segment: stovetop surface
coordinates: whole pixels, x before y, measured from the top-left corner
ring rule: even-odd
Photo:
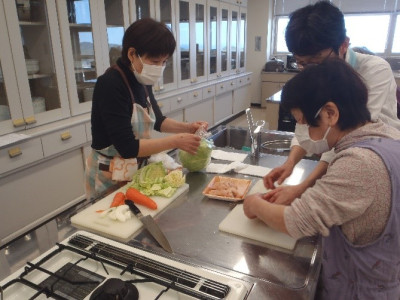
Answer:
[[[33,261],[28,263],[24,268],[4,280],[0,284],[2,286],[4,299],[48,299],[68,299],[75,300],[92,299],[90,295],[109,278],[118,278],[130,284],[135,285],[138,290],[139,299],[207,299],[211,300],[224,299],[244,299],[253,285],[248,282],[207,270],[199,266],[189,265],[163,257],[85,232],[79,232],[57,245]]]

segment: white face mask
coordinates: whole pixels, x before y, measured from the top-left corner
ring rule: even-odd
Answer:
[[[139,73],[135,70],[133,63],[131,63],[132,67],[134,71],[134,74],[136,78],[141,84],[146,85],[152,85],[157,82],[162,75],[165,68],[165,66],[152,65],[143,63],[143,62],[138,54],[138,56],[143,66],[142,71],[143,72]]]
[[[330,126],[325,133],[323,138],[320,140],[312,140],[309,134],[309,125],[305,124],[298,124],[297,122],[295,129],[295,135],[301,147],[307,151],[309,153],[317,154],[321,154],[330,150],[327,139],[326,138],[331,128]]]

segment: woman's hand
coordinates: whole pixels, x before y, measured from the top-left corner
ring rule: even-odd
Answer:
[[[292,174],[294,167],[294,165],[288,162],[285,162],[284,164],[271,170],[268,174],[264,176],[263,180],[264,182],[264,186],[268,189],[274,189],[275,187],[274,183],[277,182],[278,185],[282,184],[284,180]]]
[[[258,201],[264,201],[262,198],[262,194],[260,193],[255,193],[257,194],[252,194],[246,197],[245,198],[243,204],[243,209],[246,216],[251,219],[257,218],[255,211],[257,211],[255,204]]]
[[[271,203],[287,205],[289,205],[297,198],[301,196],[301,195],[304,191],[303,187],[300,185],[296,185],[292,186],[284,186],[278,187],[264,194],[263,194],[262,198],[267,201]]]
[[[201,138],[198,136],[193,134],[185,133],[181,133],[173,136],[173,137],[175,141],[175,148],[178,148],[189,153],[193,155],[197,152],[198,148],[200,145]]]
[[[195,133],[200,127],[204,127],[204,130],[207,130],[208,128],[208,122],[204,121],[197,121],[188,124],[189,126],[189,133]]]

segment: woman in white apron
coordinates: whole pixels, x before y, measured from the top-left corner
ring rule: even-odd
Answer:
[[[200,144],[200,138],[194,134],[201,125],[207,128],[208,124],[204,122],[185,123],[176,121],[163,116],[150,87],[162,76],[166,61],[173,54],[176,44],[174,37],[168,28],[162,23],[149,19],[141,19],[132,24],[124,33],[122,54],[115,65],[111,67],[102,75],[97,80],[93,96],[91,121],[92,129],[92,150],[86,162],[86,198],[91,201],[104,196],[129,181],[132,175],[144,162],[147,156],[169,149],[178,148],[188,152],[194,154]],[[151,139],[151,133],[153,129],[163,132],[177,133],[167,137],[155,139]]]

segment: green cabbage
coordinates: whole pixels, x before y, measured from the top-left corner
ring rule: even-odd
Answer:
[[[212,142],[207,140],[203,138],[200,143],[200,145],[195,156],[189,153],[181,150],[178,155],[181,165],[190,171],[190,172],[194,172],[199,171],[205,168],[209,163],[211,159]]]
[[[131,183],[128,185],[138,190],[145,195],[150,196],[160,196],[169,198],[175,193],[177,189],[185,183],[185,178],[181,170],[177,170],[171,171],[167,176],[167,172],[161,161],[160,162],[152,163],[140,169],[134,174]]]

